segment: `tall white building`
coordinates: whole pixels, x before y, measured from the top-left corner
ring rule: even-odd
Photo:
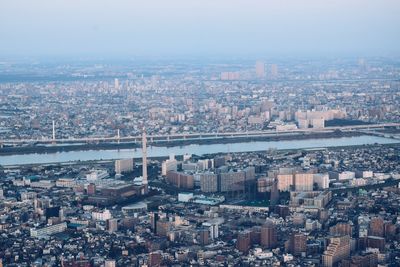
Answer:
[[[327,174],[318,173],[313,175],[314,183],[316,183],[319,189],[325,189],[329,188],[329,175]]]
[[[112,218],[112,216],[109,210],[107,209],[103,210],[105,211],[93,211],[91,215],[93,220],[106,221]]]
[[[171,154],[168,159],[162,162],[162,175],[165,176],[166,176],[169,171],[177,171],[177,165],[178,163],[173,154]]]
[[[120,87],[118,78],[115,78],[114,81],[114,87],[115,89],[119,89]]]

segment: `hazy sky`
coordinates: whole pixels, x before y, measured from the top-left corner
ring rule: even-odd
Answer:
[[[381,55],[400,55],[400,0],[211,0],[78,0],[0,0],[0,56],[86,56],[129,56],[140,55],[144,56],[205,55],[250,55],[263,56],[286,55],[293,56],[300,55],[352,55],[356,56]]]

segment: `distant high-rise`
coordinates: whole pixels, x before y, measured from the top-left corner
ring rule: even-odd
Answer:
[[[114,87],[115,89],[119,89],[120,87],[118,78],[115,78],[114,81]]]
[[[106,225],[107,229],[110,233],[116,232],[118,229],[118,221],[119,220],[111,218],[113,219],[109,219],[106,221]]]
[[[241,232],[238,234],[237,243],[237,249],[242,252],[245,253],[246,253],[249,251],[251,243],[250,231],[243,231],[245,232]]]
[[[205,228],[203,228],[199,230],[199,239],[201,240],[199,240],[201,245],[208,245],[209,243],[209,230]]]
[[[335,225],[329,228],[329,231],[331,235],[336,236],[342,236],[347,235],[351,237],[352,235],[352,227],[350,223],[340,222]]]
[[[324,267],[331,267],[337,265],[338,262],[344,259],[345,259],[349,258],[350,254],[350,237],[346,235],[347,236],[331,238],[330,243],[327,248],[324,252],[322,256],[322,262]]]
[[[271,78],[277,78],[278,74],[278,66],[276,64],[272,64],[271,67]]]
[[[95,195],[96,193],[96,185],[94,183],[90,183],[87,187],[87,194],[90,195]]]
[[[270,196],[270,205],[274,206],[274,205],[278,204],[279,198],[278,182],[277,179],[274,179],[274,180],[271,187]]]
[[[155,213],[150,214],[151,224],[151,228],[154,234],[155,233],[157,232],[157,223],[159,219],[159,214],[157,212],[153,212]]]
[[[370,226],[370,236],[374,236],[383,237],[384,235],[384,220],[380,217],[375,217],[371,219]]]
[[[281,174],[277,175],[278,186],[278,190],[281,191],[290,191],[291,187],[293,184],[293,175],[291,174]]]
[[[115,170],[116,174],[121,174],[127,172],[132,172],[134,167],[134,163],[132,158],[128,159],[124,159],[116,160],[115,163]]]
[[[211,192],[217,192],[218,190],[218,177],[216,174],[212,173],[204,173],[200,174],[200,181],[201,191],[204,192],[208,193]]]
[[[313,174],[306,173],[302,174],[298,173],[299,174],[295,174],[294,180],[295,190],[298,191],[313,191]]]
[[[265,66],[264,62],[260,61],[257,61],[255,66],[256,76],[259,78],[264,78],[265,76]]]
[[[266,248],[273,248],[276,246],[277,242],[277,233],[276,226],[271,221],[267,221],[261,228],[261,245]]]
[[[52,139],[54,142],[56,138],[55,133],[55,122],[53,119],[52,124]]]
[[[305,234],[301,233],[292,233],[289,240],[289,252],[293,254],[294,255],[298,255],[307,251],[307,237]]]

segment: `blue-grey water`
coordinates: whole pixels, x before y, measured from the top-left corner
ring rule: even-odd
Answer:
[[[186,153],[200,155],[214,153],[264,151],[273,148],[280,150],[287,149],[296,149],[319,148],[339,146],[367,145],[376,143],[381,144],[399,143],[399,140],[373,136],[359,136],[355,137],[330,138],[318,139],[296,140],[270,141],[243,142],[228,144],[196,144],[172,147],[148,147],[148,157],[154,157],[167,156],[171,154],[182,155]],[[96,150],[76,151],[36,154],[30,154],[8,155],[0,156],[0,165],[38,164],[55,163],[75,161],[102,160],[106,160],[128,158],[140,158],[142,154],[141,149],[121,149],[119,150]]]

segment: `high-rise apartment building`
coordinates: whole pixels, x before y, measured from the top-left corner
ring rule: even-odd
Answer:
[[[220,192],[243,191],[244,189],[245,173],[242,171],[238,171],[240,172],[233,172],[221,173],[220,176]]]
[[[350,237],[348,236],[344,236],[340,237],[335,237],[330,239],[330,243],[327,248],[324,252],[322,256],[322,265],[325,267],[332,267],[342,260],[350,257]]]
[[[292,233],[289,240],[289,252],[294,255],[299,255],[302,253],[306,253],[307,249],[307,236],[303,233]]]
[[[115,170],[116,174],[119,174],[127,172],[132,172],[134,167],[133,160],[132,158],[128,159],[124,159],[116,160],[115,163]]]
[[[267,221],[261,228],[261,245],[266,248],[273,248],[276,246],[277,242],[277,232],[276,227],[271,221]]]
[[[352,226],[348,223],[340,222],[335,225],[329,228],[329,231],[331,235],[338,236],[342,236],[347,235],[351,237],[352,235]]]
[[[276,64],[272,64],[271,67],[271,78],[277,78],[278,74],[278,66]]]
[[[259,78],[264,78],[265,76],[265,63],[261,61],[257,61],[255,66],[256,76]]]
[[[384,237],[384,220],[380,217],[375,217],[371,219],[370,224],[370,230],[369,235],[372,236]]]
[[[306,173],[302,174],[298,173],[297,175],[296,173],[294,179],[295,191],[312,191],[313,189],[313,174],[309,173],[311,174]]]
[[[290,191],[291,187],[293,184],[293,175],[291,174],[278,174],[277,176],[278,186],[278,190],[281,191]]]
[[[166,176],[169,171],[177,171],[177,167],[178,163],[174,156],[175,155],[170,155],[168,160],[163,161],[162,166],[162,175],[165,176]]]
[[[251,244],[251,240],[250,231],[243,231],[238,234],[237,243],[237,249],[242,252],[245,253],[246,253],[249,251]]]
[[[218,190],[218,178],[217,174],[211,173],[204,173],[200,174],[200,183],[201,191],[206,193],[217,192]]]

